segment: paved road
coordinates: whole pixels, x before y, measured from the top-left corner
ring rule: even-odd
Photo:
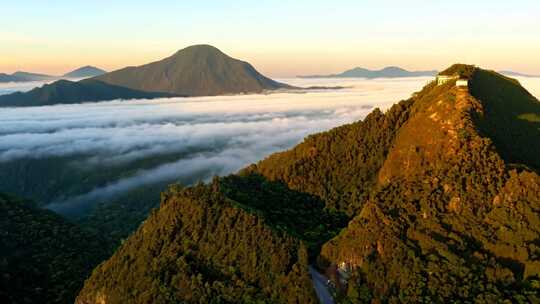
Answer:
[[[309,265],[309,269],[315,290],[321,304],[334,304],[334,301],[328,288],[326,283],[328,279],[323,275],[318,272],[314,267],[310,266]]]

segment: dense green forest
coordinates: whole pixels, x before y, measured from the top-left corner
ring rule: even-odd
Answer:
[[[221,184],[217,178],[209,185],[199,185],[188,188],[173,186],[163,195],[160,209],[152,213],[142,226],[126,241],[108,261],[96,268],[77,299],[76,303],[225,303],[316,303],[308,272],[308,253],[301,241],[274,227],[257,210],[257,205],[250,206],[250,211],[239,207],[239,203],[229,199],[221,193]]]
[[[94,267],[110,254],[111,249],[108,243],[94,234],[89,233],[66,221],[52,212],[35,208],[32,203],[4,194],[0,194],[0,303],[73,303],[76,295],[82,287],[84,281]]]
[[[98,206],[91,215],[77,221],[95,234],[107,235],[107,243],[121,244],[112,257],[95,269],[77,298],[76,303],[316,303],[307,265],[314,263],[337,283],[336,300],[341,303],[540,303],[540,161],[539,102],[514,80],[473,66],[455,65],[441,73],[469,80],[469,88],[456,88],[454,80],[442,85],[431,82],[411,98],[399,102],[384,113],[377,108],[363,120],[308,137],[291,150],[275,154],[232,175],[214,178],[211,182],[190,187],[174,185],[157,197],[162,185],[141,188]],[[343,265],[348,277],[339,279],[334,266]],[[67,189],[76,193],[88,185],[75,184]],[[122,167],[103,174],[121,175]],[[24,166],[19,164],[9,169],[22,173]]]
[[[377,173],[381,167],[392,144],[397,131],[401,125],[407,121],[413,100],[405,100],[393,106],[384,114],[377,108],[363,120],[336,128],[329,131],[307,137],[301,144],[288,151],[274,154],[255,165],[248,167],[246,171],[257,173],[262,175],[273,181],[277,180],[284,183],[292,189],[317,196],[325,202],[327,208],[345,212],[349,215],[353,215],[360,208],[367,197],[370,189],[376,181]]]
[[[469,90],[455,87],[454,81],[438,86],[432,82],[409,100],[402,101],[384,114],[375,111],[363,121],[311,136],[292,150],[275,154],[249,169],[277,182],[281,182],[298,191],[312,194],[324,201],[330,208],[336,207],[353,217],[348,226],[335,238],[324,245],[318,261],[322,270],[333,264],[346,263],[352,274],[349,284],[341,290],[340,301],[347,303],[370,302],[377,299],[386,302],[426,302],[471,301],[490,303],[504,300],[525,303],[539,301],[540,283],[538,279],[540,260],[538,242],[540,227],[540,180],[537,174],[540,151],[539,125],[535,117],[540,114],[540,103],[515,81],[493,72],[465,65],[455,65],[441,73],[469,80]]]
[[[334,209],[326,208],[324,202],[312,195],[292,190],[280,182],[271,182],[261,175],[250,173],[249,168],[236,175],[232,175],[219,179],[222,191],[226,197],[234,201],[236,206],[263,217],[272,228],[286,233],[304,242],[307,247],[311,257],[316,256],[320,250],[320,246],[333,237],[348,223],[347,215]]]
[[[109,200],[105,200],[94,207],[89,213],[71,218],[71,221],[82,227],[107,239],[113,246],[117,246],[139,227],[151,212],[152,209],[159,207],[160,197],[160,193],[168,188],[164,183],[158,183],[154,184],[141,186]]]

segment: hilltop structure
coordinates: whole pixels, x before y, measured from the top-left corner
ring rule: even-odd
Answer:
[[[437,85],[442,85],[448,82],[455,80],[456,80],[460,77],[457,75],[438,75],[436,79],[437,81]]]

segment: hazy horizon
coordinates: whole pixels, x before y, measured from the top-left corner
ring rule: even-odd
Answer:
[[[53,5],[38,1],[4,3],[3,8],[6,13],[0,21],[0,73],[10,73],[19,70],[59,75],[84,65],[92,65],[108,70],[143,64],[169,56],[180,49],[195,44],[212,44],[233,57],[251,62],[260,72],[272,77],[289,77],[304,74],[326,74],[335,73],[358,66],[374,69],[390,66],[398,66],[411,70],[441,70],[456,62],[467,63],[494,70],[507,70],[540,75],[540,40],[530,38],[536,36],[536,29],[540,28],[540,3],[535,1],[498,2],[476,1],[472,3],[463,0],[436,3],[417,0],[404,3],[396,1],[297,1],[285,4],[274,1],[262,1],[255,7],[246,1],[215,1],[203,4],[168,1],[155,1],[151,3],[113,2],[98,1],[86,2],[60,0]]]

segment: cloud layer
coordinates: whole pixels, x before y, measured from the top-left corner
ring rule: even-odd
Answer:
[[[349,87],[342,90],[276,94],[121,101],[0,110],[0,164],[31,158],[47,160],[52,157],[64,157],[77,160],[69,163],[77,170],[104,170],[111,167],[129,167],[133,173],[75,197],[63,198],[55,203],[54,209],[66,202],[80,204],[106,199],[142,185],[172,180],[188,183],[194,182],[194,177],[206,179],[216,174],[221,175],[231,173],[274,152],[289,148],[301,141],[307,135],[361,119],[375,107],[384,109],[422,87],[430,78],[409,78],[403,79],[358,80],[320,79],[287,79],[282,81],[301,86],[322,85],[330,86],[339,85]],[[163,157],[164,161],[150,168],[138,168],[138,162],[145,159]]]

